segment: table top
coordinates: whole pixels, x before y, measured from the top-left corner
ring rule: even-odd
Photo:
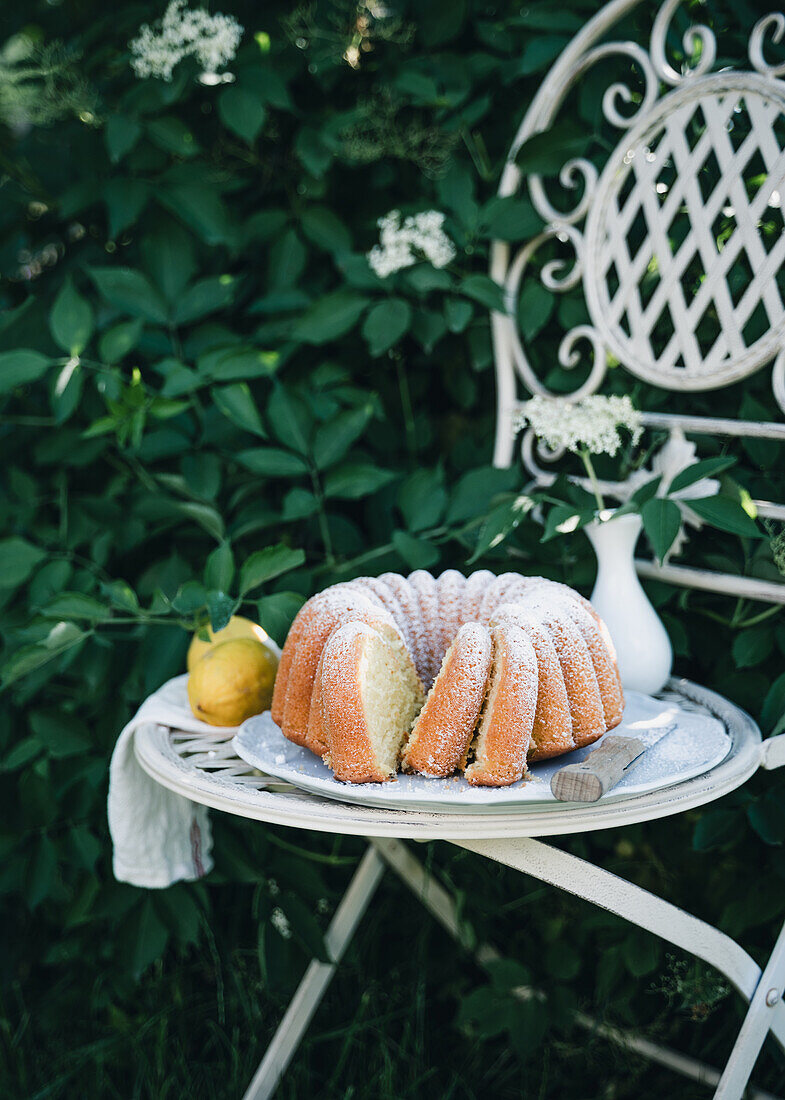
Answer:
[[[701,776],[645,794],[605,804],[556,804],[529,810],[464,814],[382,809],[339,802],[312,795],[257,771],[235,754],[231,744],[234,731],[215,730],[207,734],[190,733],[151,723],[136,730],[134,746],[138,763],[155,781],[193,801],[235,815],[296,828],[351,835],[426,840],[489,839],[564,835],[615,827],[672,815],[715,800],[740,786],[761,766],[761,732],[750,716],[718,694],[682,679],[672,679],[661,696],[689,711],[702,711],[723,722],[733,744],[725,760]]]

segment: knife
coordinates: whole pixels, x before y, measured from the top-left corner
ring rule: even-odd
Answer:
[[[659,722],[648,725],[646,729],[634,730],[634,735],[606,734],[599,745],[589,753],[582,762],[565,765],[552,775],[550,784],[552,792],[557,800],[567,802],[596,802],[629,773],[645,752],[655,745],[675,727],[675,722],[664,715]]]

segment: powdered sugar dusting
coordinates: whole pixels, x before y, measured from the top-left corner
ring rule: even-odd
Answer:
[[[487,698],[474,747],[475,759],[466,770],[466,777],[471,785],[503,786],[518,782],[524,774],[534,721],[538,690],[537,658],[531,640],[522,628],[506,621],[493,628],[492,635],[494,654],[493,665]]]
[[[437,582],[437,595],[441,634],[441,651],[445,654],[456,634],[461,624],[460,620],[464,591],[466,583],[464,576],[455,570],[447,570],[442,573]]]
[[[482,708],[491,664],[492,650],[490,634],[486,628],[476,623],[469,623],[460,628],[444,659],[440,672],[416,721],[403,755],[404,767],[430,776],[446,776],[452,774],[464,760],[470,740]]]
[[[515,698],[519,712],[533,713],[530,758],[542,759],[590,742],[620,721],[624,703],[613,658],[600,618],[580,593],[546,578],[476,571],[467,578],[455,570],[446,570],[438,579],[419,569],[406,578],[389,572],[378,578],[364,577],[329,588],[306,603],[291,630],[300,637],[290,658],[283,729],[299,743],[303,709],[307,713],[317,666],[323,650],[322,690],[342,694],[348,700],[346,677],[353,678],[355,654],[366,648],[362,640],[381,631],[385,645],[402,646],[429,693],[405,750],[405,764],[428,775],[448,775],[461,764],[486,695],[492,648],[488,625],[494,630],[494,645],[506,658],[498,667],[506,676],[504,698]],[[478,766],[473,782],[509,782],[510,767]],[[493,675],[482,723],[490,728],[497,678]],[[340,726],[354,735],[348,705],[341,710]],[[508,730],[515,725],[515,713],[505,719]]]
[[[439,614],[436,580],[431,574],[424,570],[416,570],[408,578],[418,600],[423,628],[424,650],[424,667],[425,675],[423,679],[426,689],[430,689],[440,665],[443,653],[440,649]]]

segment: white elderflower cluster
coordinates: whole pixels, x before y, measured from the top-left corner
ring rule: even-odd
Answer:
[[[413,265],[422,257],[438,269],[446,266],[456,255],[455,247],[443,229],[445,215],[435,210],[425,211],[406,218],[401,225],[401,211],[393,210],[378,221],[380,232],[380,242],[367,255],[370,266],[380,278],[385,278],[398,271]]]
[[[271,922],[274,928],[276,929],[283,939],[287,939],[291,938],[292,932],[289,921],[282,909],[275,907],[271,914]]]
[[[633,443],[637,443],[643,430],[640,412],[635,409],[629,397],[592,395],[573,403],[566,399],[536,396],[525,403],[516,418],[514,428],[516,432],[527,424],[531,426],[536,436],[552,449],[564,448],[575,453],[587,451],[591,454],[615,455],[622,444],[620,429],[625,428],[631,433]]]
[[[202,9],[191,10],[187,6],[187,0],[171,0],[161,20],[152,26],[145,24],[141,26],[138,36],[128,44],[133,55],[131,63],[137,78],[154,77],[171,82],[173,71],[177,64],[188,56],[194,56],[206,73],[212,74],[229,63],[235,55],[244,29],[233,16],[209,13]]]

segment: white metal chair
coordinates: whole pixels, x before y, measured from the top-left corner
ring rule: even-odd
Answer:
[[[546,392],[525,353],[514,319],[517,294],[537,250],[553,240],[574,250],[572,267],[557,259],[543,265],[538,277],[554,292],[583,286],[591,320],[565,335],[559,357],[566,368],[577,364],[579,341],[586,341],[593,357],[588,377],[572,396],[596,392],[604,379],[608,352],[635,376],[679,393],[719,389],[773,362],[772,384],[777,401],[785,411],[785,310],[776,281],[785,251],[785,233],[768,250],[757,227],[762,213],[785,193],[785,67],[769,67],[763,57],[769,34],[776,43],[785,36],[785,16],[773,13],[758,22],[749,41],[751,72],[711,72],[716,56],[715,36],[705,27],[693,27],[683,39],[686,56],[700,46],[700,58],[690,71],[677,72],[667,59],[666,40],[679,0],[666,0],[655,17],[648,49],[636,43],[607,41],[608,34],[643,0],[613,0],[589,22],[565,50],[542,85],[517,134],[499,193],[512,196],[524,182],[548,227],[514,254],[500,241],[493,246],[492,275],[506,290],[510,314],[492,316],[498,383],[497,465],[509,465],[514,455],[513,419],[521,402],[519,386],[534,394]],[[733,741],[728,757],[707,774],[669,788],[606,805],[553,808],[519,814],[462,815],[378,810],[322,800],[261,776],[234,755],[230,745],[151,725],[136,731],[135,753],[142,767],[161,784],[195,801],[225,812],[292,827],[369,837],[370,844],[332,921],[326,941],[333,963],[312,962],[247,1092],[245,1100],[263,1100],[273,1094],[384,871],[391,867],[456,940],[463,941],[454,901],[424,870],[401,840],[443,839],[562,888],[650,931],[717,968],[750,1004],[746,1017],[723,1072],[632,1035],[618,1033],[581,1015],[578,1023],[712,1088],[718,1100],[740,1100],[768,1032],[785,1047],[785,928],[763,968],[726,935],[637,886],[537,839],[651,820],[705,804],[740,786],[758,769],[785,765],[785,734],[765,741],[749,716],[714,693],[684,681],[670,681],[669,694],[682,708],[700,708],[723,721]],[[559,212],[537,176],[524,181],[514,163],[515,152],[528,137],[549,127],[577,81],[596,64],[615,57],[627,58],[643,80],[639,104],[627,84],[611,84],[603,98],[604,117],[622,134],[602,173],[588,160],[571,160],[561,171],[561,185],[581,192],[569,213]],[[671,582],[785,603],[785,585],[641,562],[639,571]],[[677,414],[647,414],[649,426],[785,440],[785,425]],[[736,229],[718,252],[712,229],[720,207],[733,205]],[[744,246],[753,274],[740,297],[729,282],[729,269]],[[697,175],[709,155],[715,156],[722,184],[704,199]],[[759,154],[768,176],[751,199],[744,183],[746,170]],[[686,211],[689,223],[681,248],[674,254],[668,239],[670,220]],[[717,318],[712,341],[703,347],[699,322],[710,301]],[[696,263],[702,272],[695,300],[687,300],[680,279]],[[523,460],[538,481],[550,476],[537,466],[531,437],[523,437]],[[746,141],[736,150],[727,125],[744,112]],[[650,298],[641,294],[641,277],[654,265],[659,277]],[[749,322],[760,307],[766,313],[766,331],[750,336]],[[759,501],[759,513],[785,520],[785,507]],[[626,232],[637,222],[639,235],[634,252],[628,246]],[[487,944],[476,952],[481,964],[495,957]],[[667,315],[671,331],[662,335],[661,318]]]
[[[504,287],[508,312],[492,316],[498,409],[494,462],[509,466],[515,449],[514,419],[522,403],[518,393],[548,394],[533,367],[516,323],[517,298],[528,274],[555,295],[581,289],[590,319],[563,335],[558,358],[564,368],[578,369],[585,349],[591,366],[585,381],[568,396],[577,399],[600,390],[610,356],[637,378],[677,394],[714,391],[745,379],[771,362],[774,399],[785,413],[785,286],[780,279],[785,255],[785,231],[765,237],[760,224],[767,217],[781,227],[785,192],[785,82],[785,67],[766,64],[767,36],[779,43],[785,33],[785,15],[772,12],[756,23],[749,40],[750,71],[712,70],[718,49],[709,27],[693,25],[682,38],[686,58],[699,52],[697,63],[678,72],[667,58],[667,42],[680,0],[666,0],[654,18],[648,51],[636,42],[606,40],[619,21],[641,5],[641,0],[615,0],[604,7],[564,50],[540,88],[515,137],[501,181],[499,196],[514,196],[524,187],[547,226],[513,253],[507,242],[494,242],[490,274]],[[602,100],[604,120],[618,141],[601,171],[590,159],[572,158],[560,169],[560,206],[537,174],[524,178],[514,159],[525,142],[554,125],[569,95],[591,69],[619,58],[628,59],[629,81],[609,84]],[[785,584],[639,560],[638,572],[674,584],[785,604]],[[785,424],[691,415],[687,413],[643,413],[646,426],[709,435],[785,440]],[[554,477],[538,465],[531,430],[522,437],[523,462],[538,484],[548,484]],[[556,241],[563,254],[531,272],[538,251]],[[756,500],[759,515],[785,521],[785,505]],[[717,244],[717,225],[722,216],[732,231]],[[536,453],[546,461],[561,457],[542,448]]]

